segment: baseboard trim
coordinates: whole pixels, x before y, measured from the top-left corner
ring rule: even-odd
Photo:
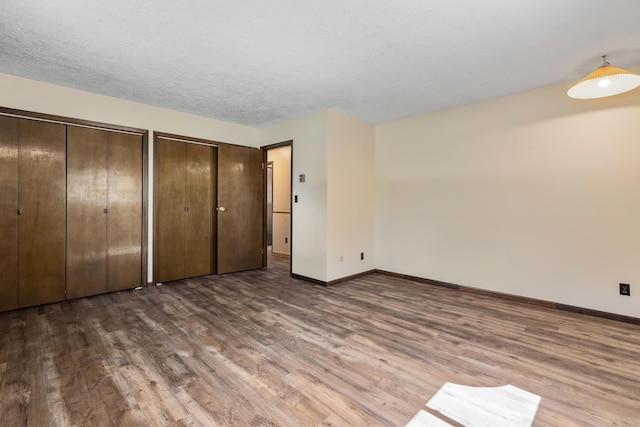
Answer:
[[[556,308],[559,310],[568,311],[572,312],[586,315],[596,317],[619,321],[636,325],[640,325],[640,318],[638,318],[606,312],[585,308],[574,306],[558,303],[556,303]]]
[[[293,278],[306,281],[312,283],[326,287],[332,286],[341,283],[351,280],[355,279],[375,273],[376,269],[367,271],[347,276],[327,282],[292,273],[291,276]]]
[[[285,258],[290,257],[290,254],[279,252],[272,251],[271,254],[277,257],[281,258]]]
[[[434,280],[420,277],[397,273],[377,269],[373,272],[393,277],[400,278],[417,282],[422,283],[443,287],[451,289],[460,290],[461,286],[452,283]]]
[[[367,271],[355,274],[330,281],[327,284],[327,286],[331,286],[351,280],[366,276],[371,274],[375,272],[375,270],[371,270]]]
[[[614,320],[636,325],[640,325],[640,318],[632,317],[580,307],[544,300],[526,297],[510,294],[486,290],[430,279],[376,269],[374,272],[392,277],[400,278],[412,281],[446,288],[471,293],[535,305],[553,309],[572,312],[589,316]]]
[[[519,302],[540,306],[548,308],[557,308],[556,303],[550,301],[538,299],[516,295],[485,290],[476,288],[460,286],[460,290],[466,292],[503,299]]]
[[[326,287],[327,287],[328,283],[328,282],[323,281],[305,276],[293,273],[291,273],[291,277],[296,279],[301,280]]]

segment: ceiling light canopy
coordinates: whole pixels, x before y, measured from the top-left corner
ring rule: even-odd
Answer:
[[[606,56],[602,56],[603,64],[598,68],[586,76],[569,89],[567,93],[569,97],[579,99],[589,99],[606,97],[626,92],[636,88],[640,85],[640,76],[630,71],[612,66],[606,60]]]

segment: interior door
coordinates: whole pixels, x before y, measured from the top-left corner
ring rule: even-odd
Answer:
[[[217,273],[226,273],[263,267],[262,249],[263,245],[263,178],[262,161],[263,155],[261,150],[252,148],[222,144],[218,146],[218,199],[217,214],[218,254],[217,258],[218,266]]]
[[[68,299],[106,293],[107,243],[106,239],[107,209],[107,131],[73,126],[68,126],[67,135],[67,271],[66,283]]]
[[[155,201],[156,207],[155,214],[156,240],[156,281],[163,282],[185,278],[185,217],[184,213],[185,205],[185,144],[181,142],[157,138],[155,145]]]
[[[2,233],[0,240],[0,311],[17,308],[18,227],[18,119],[0,116],[0,229]]]
[[[211,195],[212,153],[213,147],[204,145],[184,143],[186,154],[185,173],[186,177],[185,182],[185,270],[184,277],[191,277],[212,274],[211,238],[212,230],[212,202]]]
[[[108,132],[108,153],[107,202],[108,210],[106,231],[107,235],[107,291],[114,291],[133,288],[142,285],[142,261],[143,183],[143,141],[140,135],[127,134],[116,132]]]
[[[65,296],[66,178],[66,125],[19,119],[19,185],[18,206],[22,213],[19,217],[18,236],[18,307],[23,307],[64,300]]]

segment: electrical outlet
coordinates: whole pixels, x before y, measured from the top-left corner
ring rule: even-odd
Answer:
[[[629,296],[630,296],[630,284],[620,283],[619,286],[619,291],[620,295]]]

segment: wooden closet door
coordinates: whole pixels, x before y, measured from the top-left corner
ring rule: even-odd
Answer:
[[[254,148],[226,145],[218,145],[218,210],[217,214],[218,254],[218,273],[224,273],[259,268],[263,266],[262,250],[263,246],[263,188],[262,151]]]
[[[106,249],[107,199],[107,132],[102,130],[68,126],[67,155],[67,298],[71,299],[107,292],[106,279],[107,257]]]
[[[0,116],[0,251],[0,311],[10,310],[17,307],[18,253],[18,216],[17,212],[18,206],[18,119]]]
[[[211,174],[211,273],[217,273],[217,254],[218,250],[217,225],[217,213],[216,209],[217,205],[217,196],[218,192],[217,188],[218,176],[218,151],[217,147],[212,147],[212,158],[211,163],[212,167]]]
[[[185,143],[157,138],[155,146],[155,166],[154,170],[155,180],[155,221],[156,237],[155,241],[156,249],[156,282],[162,282],[180,279],[185,277],[185,217],[184,213],[185,203]]]
[[[142,184],[142,136],[136,135],[108,132],[108,169],[107,204],[108,208],[107,223],[107,291],[113,291],[133,288],[142,285],[142,195],[143,191]]]
[[[64,300],[65,296],[65,277],[66,155],[66,126],[59,124],[20,119],[18,124],[19,128],[19,158],[18,162],[19,180],[18,208],[23,212],[19,217],[18,234],[18,307],[23,307]]]
[[[185,160],[185,270],[184,277],[190,277],[212,274],[211,257],[211,241],[212,213],[211,196],[212,152],[214,148],[210,146],[191,144],[185,144],[186,155]]]

